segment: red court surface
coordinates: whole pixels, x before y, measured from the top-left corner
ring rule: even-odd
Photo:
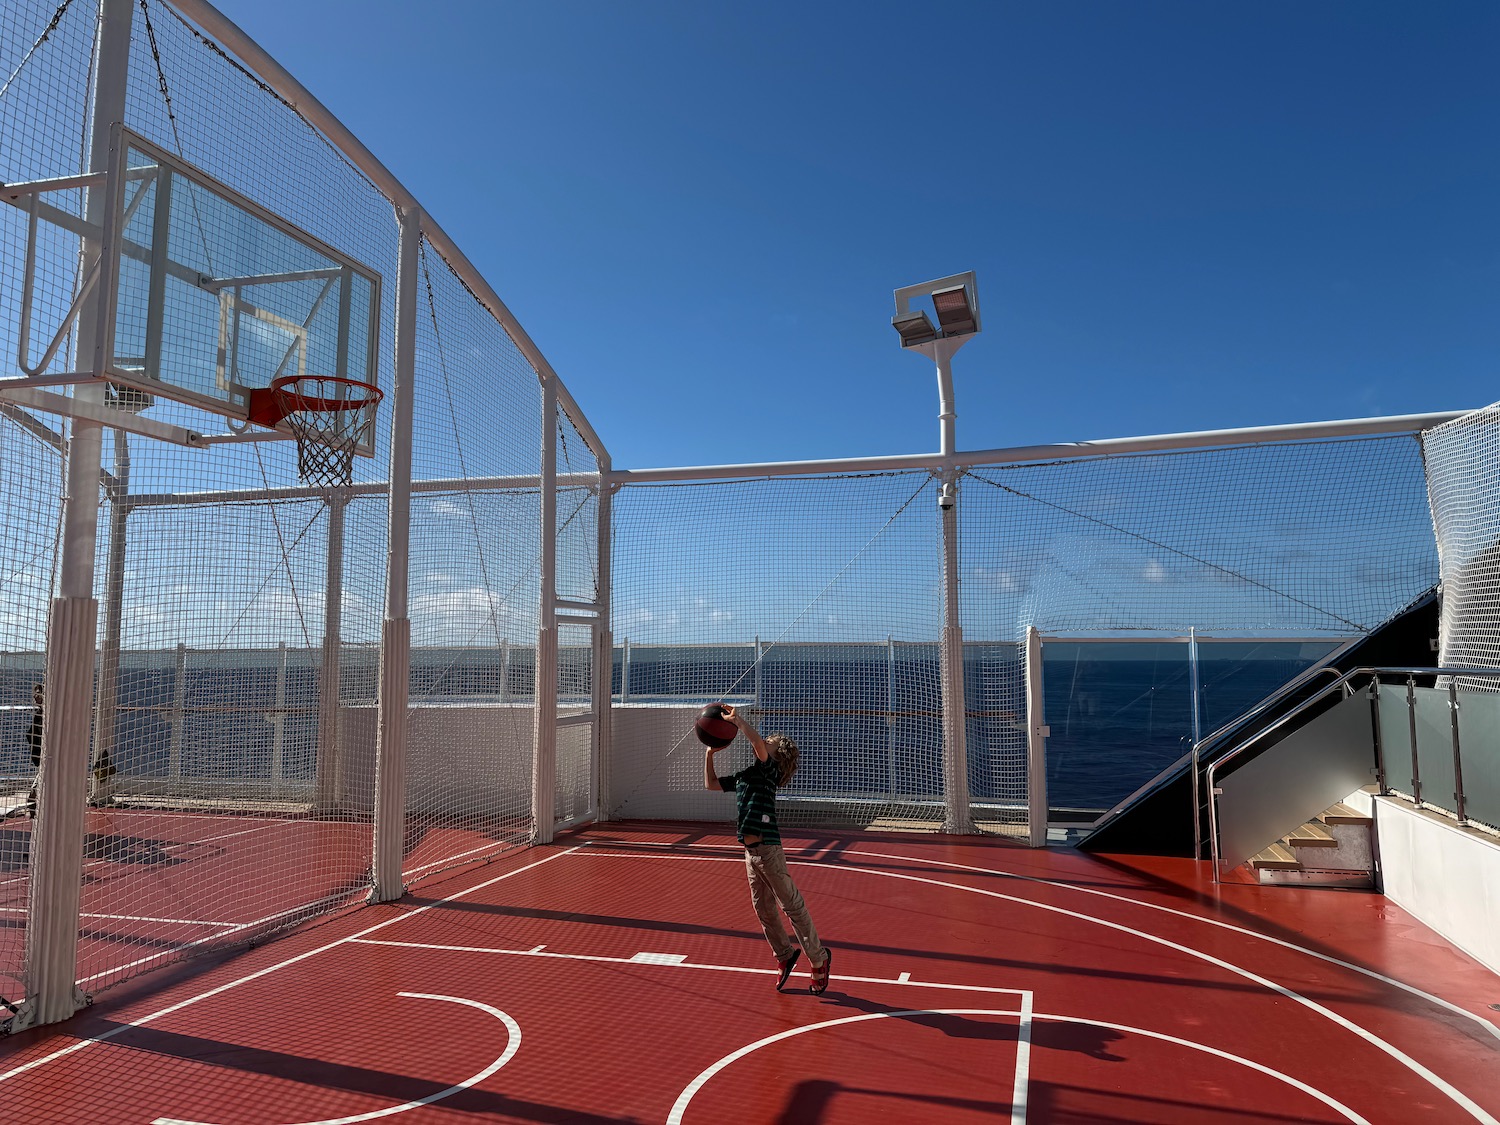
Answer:
[[[715,826],[604,825],[423,885],[402,902],[360,909],[252,949],[168,967],[112,990],[67,1024],[17,1034],[0,1045],[0,1102],[8,1121],[242,1125],[366,1122],[723,1123],[976,1122],[1498,1122],[1500,1094],[1500,980],[1375,894],[1277,887],[1210,885],[1201,866],[1182,860],[1099,857],[969,838],[841,833],[790,835],[792,870],[835,957],[829,991],[812,996],[804,970],[777,994],[769,951],[750,908],[740,849]]]

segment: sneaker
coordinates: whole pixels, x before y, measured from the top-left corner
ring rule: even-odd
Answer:
[[[812,982],[809,990],[814,994],[821,994],[827,989],[830,977],[831,961],[831,950],[825,947],[825,961],[819,966],[815,966],[812,971]]]
[[[793,969],[800,957],[800,950],[795,950],[787,959],[778,961],[779,971],[778,980],[776,986],[777,990],[781,992],[792,973]]]

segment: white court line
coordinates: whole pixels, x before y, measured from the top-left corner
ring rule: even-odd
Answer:
[[[851,851],[840,854],[899,860],[963,870],[1089,894],[1164,913],[1227,930],[1274,944],[1364,975],[1428,1001],[1475,1022],[1496,1038],[1500,1038],[1500,1027],[1476,1013],[1467,1010],[1440,997],[1366,967],[1263,933],[1220,920],[1092,888],[1008,872],[943,861],[863,851]]]
[[[1072,917],[1133,935],[1209,962],[1306,1006],[1371,1043],[1429,1081],[1486,1125],[1500,1125],[1492,1116],[1419,1063],[1351,1021],[1294,992],[1228,962],[1202,952],[1133,928],[1061,908],[988,890],[892,872],[876,871],[850,866],[846,870],[918,882],[978,894]],[[98,1042],[110,1039],[134,1026],[141,1026],[182,1008],[344,944],[352,942],[392,924],[476,892],[505,879],[561,857],[571,855],[615,855],[632,859],[630,852],[585,851],[590,842],[585,842],[398,916],[197,995],[95,1037],[91,1037],[0,1074],[0,1082]],[[699,859],[677,855],[642,855],[636,853],[633,858]],[[700,857],[709,862],[737,862],[729,857]],[[911,857],[899,856],[903,862],[924,862]],[[802,865],[824,867],[828,865],[798,861]],[[991,875],[997,872],[975,869]],[[1243,931],[1252,936],[1260,936],[1251,931]],[[1121,899],[1135,906],[1133,900]],[[845,980],[862,980],[843,976]],[[761,972],[772,970],[743,970]]]
[[[241,924],[229,922],[203,920],[95,913],[80,913],[79,918],[86,918],[200,926],[241,928]],[[10,907],[0,907],[0,913],[28,913],[28,908]]]
[[[1491,1035],[1500,1038],[1500,1026],[1441,997],[1363,966],[1274,936],[1217,919],[1131,898],[1124,895],[1047,879],[978,866],[904,855],[854,850],[837,854],[899,861],[911,864],[937,866],[1052,887],[1105,898],[1133,906],[1162,912],[1271,943],[1374,979],[1432,1003],[1476,1023]],[[672,849],[684,847],[711,850],[739,851],[729,845],[650,843],[635,843],[626,846]],[[604,849],[587,853],[595,856],[617,854]]]
[[[837,870],[921,883],[993,898],[1069,917],[1135,936],[1215,965],[1298,1003],[1368,1042],[1424,1079],[1485,1125],[1500,1125],[1499,1121],[1465,1094],[1409,1055],[1363,1027],[1306,996],[1228,961],[1148,932],[1065,908],[998,892],[904,873],[839,864]],[[602,850],[585,853],[593,857],[630,857],[628,853]],[[791,864],[828,870],[828,862],[793,860]],[[739,863],[736,857],[702,857],[709,862]],[[675,859],[671,854],[657,853],[638,858]],[[901,859],[907,862],[923,862],[910,857],[884,857]]]
[[[118,965],[113,966],[79,979],[77,983],[83,985],[101,978],[122,973],[129,969],[161,959],[176,956],[186,950],[217,941],[231,933],[253,928],[293,914],[309,911],[309,919],[321,906],[337,903],[358,894],[358,888],[281,910],[254,920],[237,923],[215,923],[227,926],[225,933],[209,935]],[[118,941],[127,944],[134,940],[128,935],[121,935]]]
[[[1012,1097],[1012,1125],[1025,1125],[1028,1104],[1029,1086],[1029,1072],[1033,1019],[1034,1021],[1033,992],[1028,991],[1022,994],[1017,1037],[1017,1052]]]
[[[572,854],[587,845],[578,845],[573,848],[551,854],[533,863],[498,876],[373,925],[355,933],[217,986],[127,1023],[121,1024],[96,1036],[92,1036],[0,1073],[0,1083],[94,1044],[109,1040],[135,1027],[140,1027],[201,1001],[215,996],[327,951],[475,892],[564,856]]]
[[[798,1027],[766,1037],[743,1047],[713,1064],[697,1076],[681,1093],[669,1113],[666,1125],[681,1125],[684,1114],[692,1099],[711,1078],[735,1062],[761,1048],[811,1031],[877,1019],[935,1015],[1012,1015],[1017,1014],[989,1009],[933,1009],[861,1014]],[[1356,1125],[1371,1125],[1364,1117],[1317,1089],[1270,1067],[1204,1044],[1154,1031],[1081,1018],[1033,1012],[1032,1019],[1083,1024],[1144,1036],[1207,1053],[1242,1065],[1283,1082],[1309,1095],[1338,1112]],[[1025,1103],[1012,1101],[1012,1125],[1024,1125],[1026,1110]]]
[[[462,1090],[469,1088],[493,1075],[514,1057],[520,1045],[521,1031],[516,1021],[506,1013],[492,1006],[475,1000],[453,996],[402,992],[399,997],[448,1001],[473,1007],[494,1016],[507,1027],[508,1037],[506,1048],[496,1060],[466,1080],[420,1099],[384,1109],[331,1119],[300,1123],[296,1125],[350,1125],[389,1116],[436,1102]],[[208,1123],[172,1118],[156,1118],[151,1125],[211,1125]]]
[[[180,848],[209,843],[266,830],[272,827],[289,823],[315,823],[313,822],[298,822],[272,821],[261,823],[256,827],[216,835],[197,840],[186,841],[165,845],[164,848]],[[104,863],[117,862],[106,855],[84,859],[84,867]],[[6,880],[0,881],[0,887],[18,883],[26,883],[29,879],[29,873]],[[224,819],[244,820],[253,818],[237,817],[228,817]]]
[[[347,940],[355,944],[417,949],[432,951],[511,956],[603,963],[639,965],[758,975],[778,975],[778,969],[676,961],[670,963],[642,960],[639,954],[630,957],[542,952],[540,948],[529,950],[452,945],[356,937]],[[829,979],[847,982],[886,985],[903,985],[914,987],[1003,994],[1024,995],[1026,990],[989,986],[967,985],[911,980],[908,972],[900,978],[880,978],[835,974]],[[809,972],[796,972],[794,976],[811,978]]]

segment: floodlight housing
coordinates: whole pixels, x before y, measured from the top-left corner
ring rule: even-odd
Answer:
[[[929,342],[938,337],[938,331],[933,325],[925,312],[920,310],[915,310],[893,316],[892,323],[900,335],[902,347],[910,347]]]
[[[974,312],[970,305],[966,286],[960,285],[934,291],[932,297],[939,323],[945,336],[954,336],[974,333],[977,329]]]

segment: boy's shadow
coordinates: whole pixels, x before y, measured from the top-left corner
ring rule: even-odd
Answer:
[[[1004,1042],[1017,1042],[1020,1022],[1001,1016],[992,1018],[951,1015],[914,1011],[837,992],[831,986],[823,998],[841,1007],[872,1013],[907,1012],[894,1018],[935,1029],[948,1036]],[[1112,1053],[1110,1047],[1125,1036],[1110,1029],[1081,1024],[1032,1021],[1030,1042],[1033,1047],[1075,1052],[1104,1061],[1125,1061],[1125,1056]]]

